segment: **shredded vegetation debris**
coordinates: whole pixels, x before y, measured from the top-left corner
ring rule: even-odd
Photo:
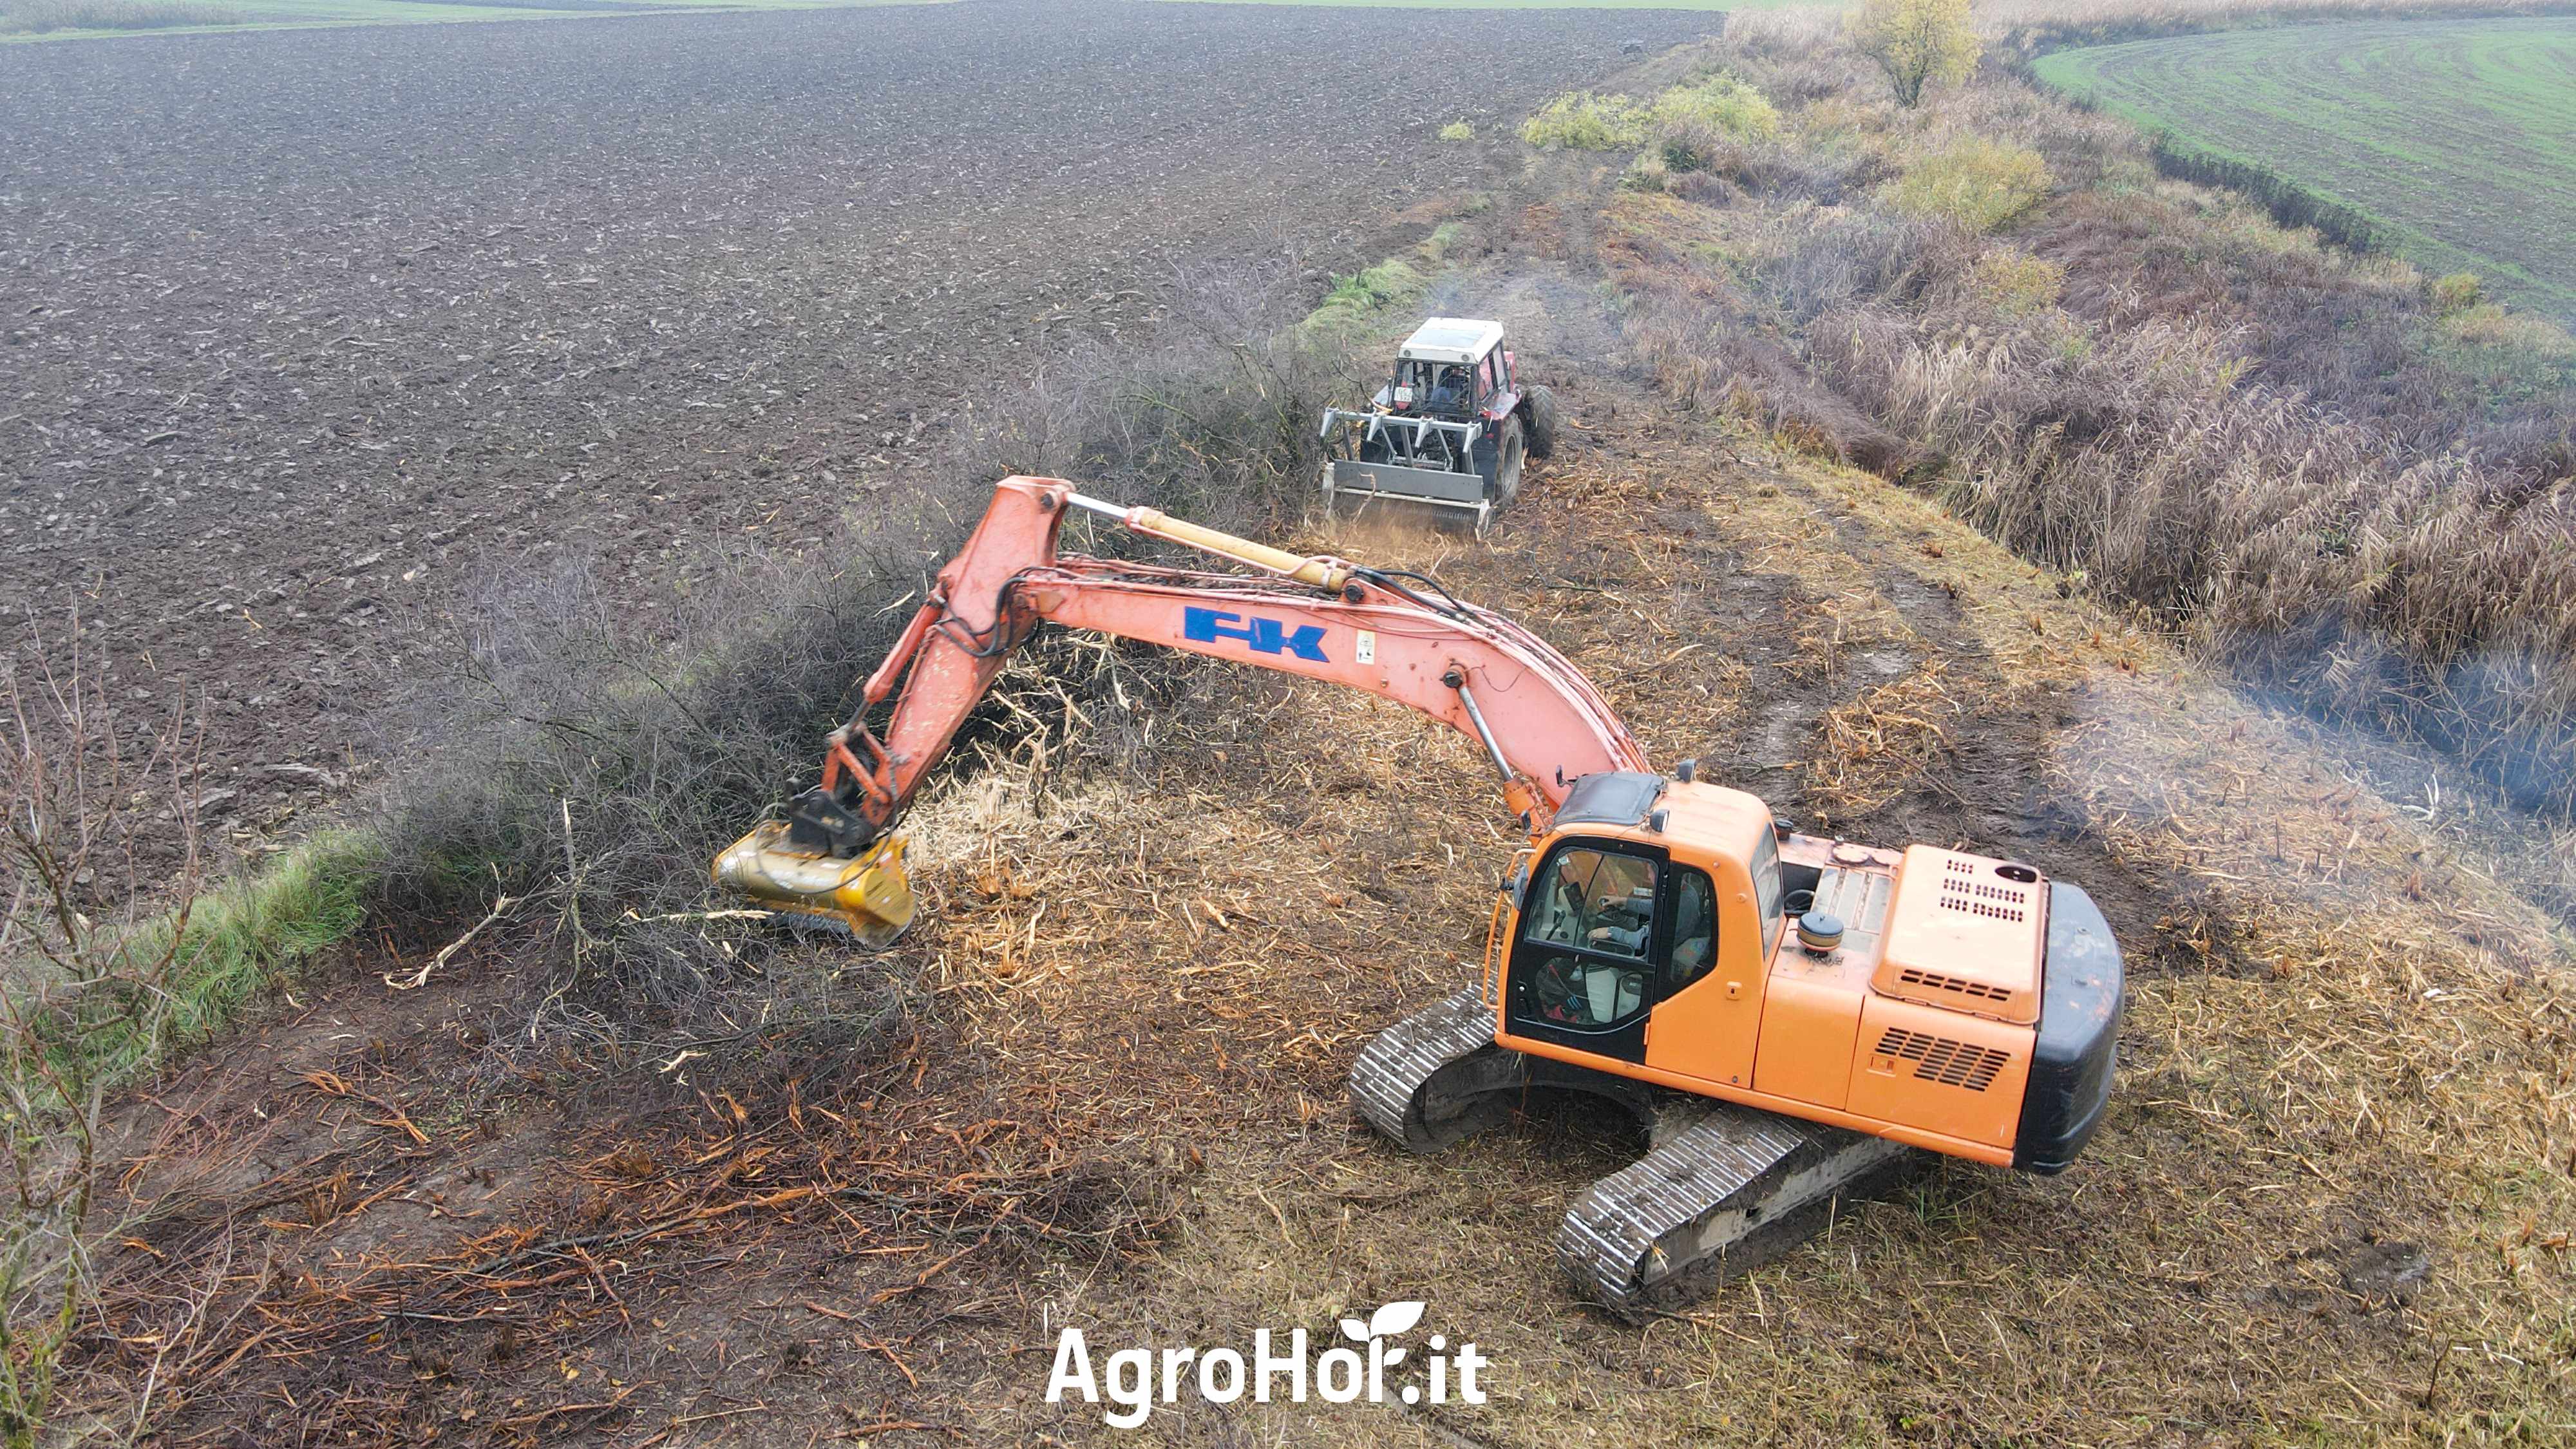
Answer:
[[[1829,821],[1861,816],[1887,803],[1929,769],[1950,742],[1949,724],[1963,713],[1963,706],[1950,694],[1937,661],[1896,680],[1865,690],[1850,703],[1827,711],[1820,726],[1817,755],[1811,762],[1811,797],[1830,809]]]

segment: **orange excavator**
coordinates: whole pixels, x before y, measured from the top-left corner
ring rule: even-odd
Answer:
[[[2065,1169],[2094,1131],[2110,1092],[2123,984],[2121,954],[2086,892],[2019,863],[1918,844],[1897,852],[1797,833],[1752,795],[1697,778],[1691,762],[1658,774],[1601,694],[1555,649],[1501,614],[1460,601],[1430,578],[1286,552],[1175,519],[1086,497],[1059,479],[1002,480],[984,517],[865,687],[857,716],[829,736],[820,783],[717,857],[714,878],[773,908],[843,925],[874,947],[889,943],[913,917],[896,824],[1010,654],[1048,621],[1333,682],[1400,702],[1474,740],[1498,775],[1506,807],[1527,831],[1496,898],[1480,981],[1386,1029],[1358,1054],[1349,1090],[1358,1113],[1408,1150],[1433,1152],[1507,1116],[1534,1087],[1586,1091],[1633,1111],[1650,1135],[1646,1156],[1581,1193],[1559,1230],[1558,1256],[1590,1298],[1632,1319],[1672,1304],[1797,1242],[1836,1200],[1904,1169],[1921,1150],[2045,1174]],[[1074,511],[1253,571],[1205,572],[1058,553],[1058,533]]]

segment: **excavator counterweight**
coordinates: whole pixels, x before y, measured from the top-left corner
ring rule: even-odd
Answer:
[[[1795,833],[1753,795],[1697,779],[1691,762],[1658,774],[1600,692],[1560,653],[1507,617],[1459,600],[1432,579],[1282,551],[1164,516],[1087,499],[1058,479],[1010,478],[864,690],[857,714],[827,738],[821,782],[717,857],[716,880],[797,919],[837,922],[872,947],[891,943],[914,915],[896,824],[1010,654],[1049,621],[1334,683],[1402,703],[1478,743],[1528,841],[1495,905],[1482,980],[1390,1027],[1357,1056],[1349,1083],[1355,1110],[1407,1150],[1434,1151],[1509,1114],[1535,1089],[1578,1089],[1619,1103],[1648,1131],[1649,1153],[1580,1196],[1560,1232],[1559,1256],[1589,1299],[1625,1316],[1648,1312],[1788,1245],[1838,1198],[1901,1171],[1923,1151],[2046,1174],[2068,1166],[2099,1124],[2111,1088],[2124,973],[2107,925],[2085,892],[2022,863],[1920,845],[1898,852]],[[1075,510],[1218,557],[1237,571],[1209,572],[1058,553],[1057,534]]]

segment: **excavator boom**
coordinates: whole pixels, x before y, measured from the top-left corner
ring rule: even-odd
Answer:
[[[1058,479],[1009,478],[864,689],[856,715],[829,735],[821,782],[718,857],[716,878],[784,911],[837,923],[882,946],[912,919],[897,822],[1011,654],[1047,621],[1334,683],[1404,704],[1476,742],[1531,842],[1497,898],[1483,981],[1387,1027],[1353,1062],[1350,1097],[1359,1113],[1408,1149],[1433,1151],[1509,1112],[1534,1088],[1574,1088],[1619,1103],[1649,1129],[1653,1147],[1638,1163],[1595,1184],[1567,1211],[1559,1255],[1589,1297],[1624,1315],[1651,1312],[1793,1243],[1840,1198],[1930,1152],[2045,1174],[2067,1167],[2098,1125],[2111,1087],[2123,977],[2118,947],[2090,897],[2026,864],[1916,844],[1902,852],[1796,834],[1755,796],[1698,778],[1692,761],[1659,775],[1601,694],[1556,650],[1504,616],[1460,601],[1428,578],[1288,553],[1180,521],[1083,497]],[[1239,570],[1219,573],[1058,553],[1057,536],[1074,511],[1218,557]]]
[[[1472,738],[1495,767],[1507,807],[1534,836],[1544,833],[1573,782],[1588,773],[1646,768],[1640,748],[1597,689],[1552,647],[1506,617],[1453,599],[1434,582],[1281,551],[1141,508],[1123,508],[1083,496],[1062,480],[1015,477],[1000,482],[985,515],[864,688],[858,713],[828,737],[821,783],[792,802],[787,821],[762,825],[717,858],[715,878],[774,907],[839,923],[869,944],[883,945],[908,924],[912,908],[894,825],[1014,651],[1045,621],[1336,683],[1401,703]],[[1059,554],[1056,540],[1069,514],[1094,513],[1131,532],[1195,548],[1258,573],[1215,573]],[[890,705],[881,733],[870,716]]]

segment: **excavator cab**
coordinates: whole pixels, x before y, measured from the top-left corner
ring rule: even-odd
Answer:
[[[2118,954],[2090,897],[2025,865],[1919,845],[1900,854],[1792,833],[1754,796],[1699,781],[1610,771],[1577,780],[1532,860],[1510,883],[1497,922],[1496,1042],[1507,1048],[1657,1086],[1714,1097],[1999,1165],[2053,1173],[2068,1164],[2094,1129],[2108,1092],[2122,979]]]

